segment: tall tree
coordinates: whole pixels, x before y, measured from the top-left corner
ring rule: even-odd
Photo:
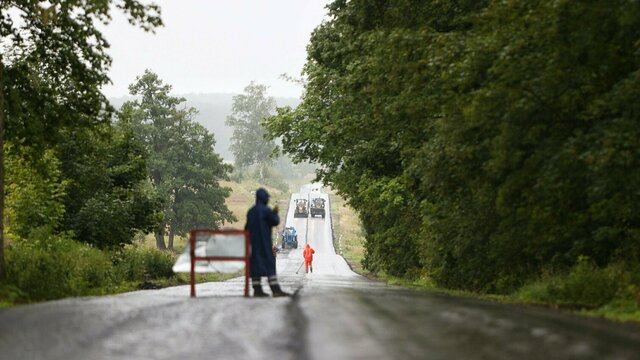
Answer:
[[[470,0],[430,1],[338,0],[329,5],[330,19],[315,30],[308,47],[307,80],[302,103],[295,109],[282,109],[265,123],[272,137],[281,137],[284,150],[298,160],[310,160],[321,164],[320,177],[346,196],[361,217],[366,235],[365,267],[401,276],[424,274],[443,286],[483,291],[509,291],[542,274],[565,271],[584,255],[600,266],[622,261],[640,264],[640,193],[636,190],[640,175],[640,152],[632,144],[640,143],[640,129],[637,125],[640,102],[634,100],[640,92],[640,58],[638,52],[640,21],[640,3],[621,0],[598,2],[512,0],[507,2]]]
[[[105,52],[109,45],[96,26],[98,22],[109,23],[111,12],[117,9],[123,12],[132,24],[151,31],[162,24],[157,4],[145,5],[136,0],[80,0],[72,1],[56,0],[42,1],[20,0],[9,0],[0,2],[0,45],[4,48],[0,58],[0,277],[5,277],[4,252],[4,200],[4,157],[2,152],[4,139],[26,141],[34,148],[56,138],[57,130],[65,126],[91,126],[97,121],[107,121],[110,107],[100,88],[109,82],[107,71],[112,59]]]
[[[157,224],[155,231],[157,248],[166,249],[165,234],[169,229],[169,248],[173,248],[173,239],[175,234],[183,235],[194,227],[218,228],[225,221],[234,220],[233,214],[227,208],[224,201],[230,194],[230,189],[219,186],[219,181],[228,179],[228,173],[232,170],[229,165],[224,164],[220,156],[214,152],[215,137],[202,126],[192,121],[197,109],[191,108],[178,108],[186,99],[170,96],[171,86],[163,83],[156,74],[148,70],[129,87],[131,95],[140,96],[139,100],[131,101],[124,104],[121,113],[121,121],[130,121],[136,135],[145,146],[149,161],[149,177],[159,197],[164,203],[164,219]]]
[[[251,82],[244,90],[244,94],[233,96],[232,114],[227,117],[226,122],[227,125],[233,127],[233,131],[232,142],[230,148],[234,155],[236,167],[243,168],[256,164],[259,168],[261,181],[264,178],[265,170],[272,162],[272,154],[275,148],[275,144],[273,140],[269,140],[265,138],[265,129],[262,124],[265,119],[274,113],[276,105],[275,99],[266,95],[267,89],[265,85],[257,84]]]
[[[228,180],[228,174],[232,169],[230,165],[224,164],[221,157],[213,151],[215,143],[214,135],[210,133],[201,125],[193,121],[190,117],[193,112],[188,112],[189,118],[179,118],[176,131],[181,136],[174,144],[169,162],[174,165],[174,178],[171,191],[173,202],[168,223],[169,227],[169,248],[173,250],[174,235],[185,236],[191,229],[217,229],[226,221],[235,221],[235,217],[226,206],[225,200],[230,194],[230,189],[219,185],[219,180]]]

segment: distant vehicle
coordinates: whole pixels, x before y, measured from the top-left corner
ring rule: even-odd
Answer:
[[[295,200],[296,206],[294,212],[294,217],[308,217],[308,200],[304,199],[297,199]]]
[[[325,201],[327,201],[323,198],[315,198],[311,201],[310,210],[310,215],[311,217],[315,217],[317,215],[321,215],[323,219],[324,217],[325,219]]]
[[[285,249],[285,247],[290,247],[296,249],[298,246],[297,234],[295,228],[293,227],[285,227],[285,228],[282,234],[282,248]]]

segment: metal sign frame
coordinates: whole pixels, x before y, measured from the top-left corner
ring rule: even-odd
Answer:
[[[191,262],[190,267],[191,297],[196,297],[195,282],[195,265],[196,261],[245,261],[245,279],[244,296],[249,298],[250,256],[250,235],[249,231],[243,230],[192,230],[190,233],[190,256]],[[196,236],[199,234],[205,234],[209,235],[222,234],[236,235],[243,234],[245,238],[245,253],[243,257],[223,256],[195,256],[195,248]]]

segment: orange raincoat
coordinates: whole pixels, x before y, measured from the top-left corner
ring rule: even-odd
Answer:
[[[309,272],[309,268],[313,273],[312,260],[313,262],[313,255],[316,251],[312,248],[311,248],[309,244],[307,244],[303,252],[303,256],[305,260],[305,268],[306,272]]]

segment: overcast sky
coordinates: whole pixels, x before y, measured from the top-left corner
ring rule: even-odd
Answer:
[[[115,15],[110,25],[104,29],[104,35],[111,45],[109,52],[113,59],[110,75],[113,84],[102,89],[109,98],[128,95],[128,86],[148,68],[154,71],[167,83],[172,84],[174,93],[240,93],[251,80],[269,86],[269,96],[299,97],[302,87],[278,78],[283,72],[298,78],[306,59],[306,48],[311,32],[325,17],[327,0],[155,0],[162,7],[162,16],[165,26],[157,30],[155,35],[129,25],[123,15]]]

